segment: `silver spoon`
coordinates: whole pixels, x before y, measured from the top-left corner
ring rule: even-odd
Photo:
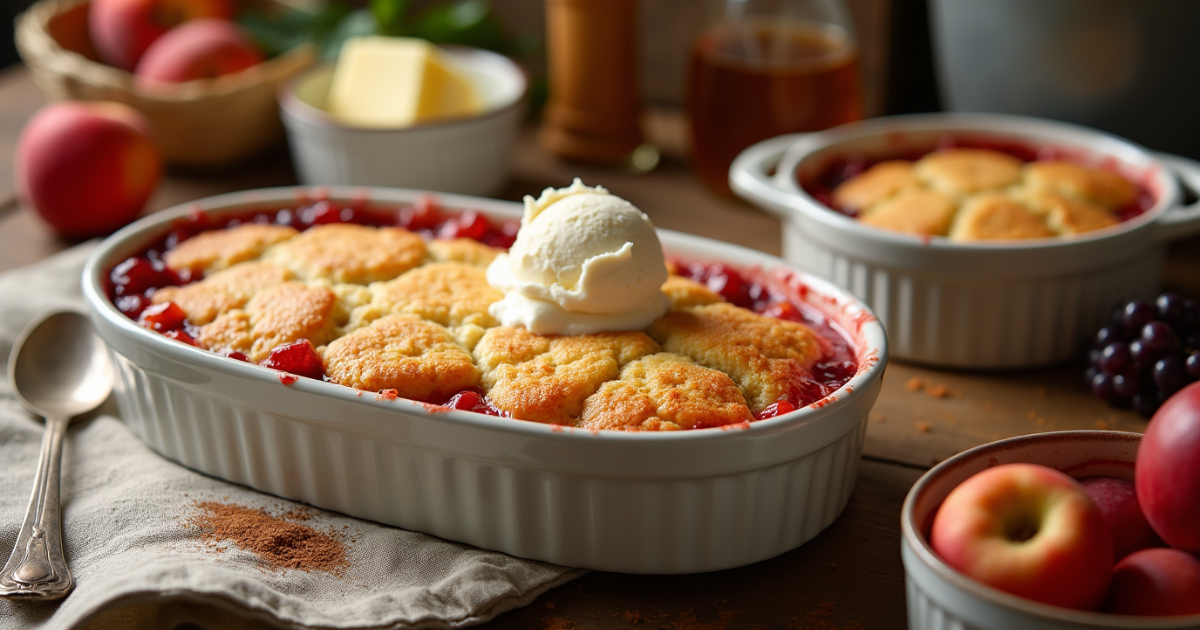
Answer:
[[[97,335],[85,315],[67,311],[50,314],[33,323],[22,332],[9,357],[8,370],[10,386],[27,409],[45,417],[46,427],[29,507],[12,553],[0,574],[0,596],[25,598],[54,599],[65,597],[74,586],[63,552],[59,493],[62,441],[71,418],[94,409],[105,401],[112,389],[113,376],[104,342]]]

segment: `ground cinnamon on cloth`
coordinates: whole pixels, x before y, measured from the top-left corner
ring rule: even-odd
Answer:
[[[265,510],[229,503],[206,501],[194,503],[199,512],[187,521],[187,525],[199,530],[204,541],[215,547],[227,541],[244,550],[252,552],[273,569],[288,568],[306,571],[323,571],[339,575],[348,567],[346,546],[334,536],[311,527],[269,514]]]

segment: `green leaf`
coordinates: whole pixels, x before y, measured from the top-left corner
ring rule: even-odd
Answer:
[[[303,44],[312,43],[320,48],[324,43],[350,13],[350,9],[345,4],[333,3],[324,6],[316,13],[292,8],[286,8],[272,13],[258,12],[245,12],[238,21],[267,56],[276,56]]]
[[[403,33],[403,29],[405,17],[409,10],[412,0],[371,0],[369,5],[378,26],[378,33],[388,35],[399,35]]]
[[[343,43],[351,37],[375,34],[418,37],[440,44],[454,44],[484,48],[508,54],[529,52],[530,42],[515,40],[507,36],[498,20],[492,12],[490,3],[484,0],[456,0],[433,5],[412,19],[408,16],[413,0],[370,0],[368,8],[354,10],[344,1],[337,0],[323,4],[316,12],[288,8],[268,13],[251,11],[243,14],[238,20],[268,56],[275,56],[306,43],[314,43],[323,59],[332,60],[336,57]]]
[[[267,56],[276,56],[308,41],[309,18],[300,12],[288,10],[277,16],[271,16],[258,12],[247,12],[240,16],[238,21],[252,39]]]
[[[508,38],[499,22],[491,11],[491,5],[483,0],[461,0],[457,2],[435,5],[425,10],[413,20],[411,27],[406,34],[441,44],[455,44],[483,48],[500,52],[510,52],[514,47],[513,42]]]

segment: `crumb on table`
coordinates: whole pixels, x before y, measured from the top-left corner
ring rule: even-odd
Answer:
[[[926,389],[927,394],[936,398],[948,398],[952,396],[952,392],[949,388],[943,385],[932,385]]]

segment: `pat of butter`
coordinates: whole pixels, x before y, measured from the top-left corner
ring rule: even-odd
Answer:
[[[373,127],[402,127],[433,120],[473,115],[482,112],[483,105],[475,87],[467,75],[450,56],[425,40],[410,38],[370,36],[348,39],[343,46],[335,70],[326,107],[334,117],[350,125]]]

